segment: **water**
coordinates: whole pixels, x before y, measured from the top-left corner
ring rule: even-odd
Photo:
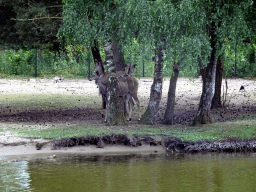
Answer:
[[[58,155],[53,159],[41,159],[13,161],[0,161],[0,191],[32,191],[47,192],[51,191],[58,192],[100,191],[118,192],[135,191],[173,191],[177,192],[182,191],[226,191],[256,191],[256,154],[252,153],[240,154],[241,153],[225,154],[212,153],[208,154],[181,154],[175,155],[169,154],[111,155],[100,156],[72,155]]]

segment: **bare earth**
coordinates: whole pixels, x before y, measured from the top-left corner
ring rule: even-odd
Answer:
[[[0,94],[48,94],[83,95],[94,96],[98,100],[100,96],[99,96],[97,87],[93,81],[78,79],[65,79],[57,83],[56,83],[51,79],[31,79],[14,80],[8,79],[0,79],[0,86],[1,84]],[[20,127],[28,124],[31,126],[47,125],[47,127],[58,125],[63,122],[75,125],[85,122],[95,124],[102,123],[100,109],[96,110],[84,105],[84,108],[75,110],[76,118],[74,115],[74,110],[64,110],[58,109],[57,113],[53,112],[43,112],[39,110],[29,114],[21,113],[20,114],[0,115],[0,127],[4,127],[14,125]],[[213,117],[216,122],[221,122],[235,119],[239,117],[241,119],[249,117],[256,114],[256,84],[255,80],[243,79],[228,79],[228,100],[230,99],[229,106],[223,109],[215,109],[211,111]],[[177,85],[176,96],[176,101],[174,123],[177,124],[189,125],[192,121],[196,114],[202,90],[202,83],[200,77],[191,81],[187,78],[179,78]],[[38,151],[33,146],[36,141],[17,137],[7,132],[4,135],[0,133],[0,160],[2,155],[34,154],[41,153],[54,153],[57,151],[52,151],[50,146]],[[139,89],[138,93],[142,108],[145,109],[148,105],[150,90],[153,80],[148,78],[139,79]],[[163,85],[163,93],[159,111],[157,115],[158,123],[160,123],[165,111],[167,97],[169,84],[169,79],[165,79]],[[11,146],[4,146],[8,143],[20,143],[15,149]],[[137,113],[134,113],[132,124],[137,123]],[[96,149],[92,147],[88,147],[88,150],[97,151],[106,150],[108,149]],[[241,85],[245,85],[245,91],[239,91]],[[86,152],[87,149],[78,149],[81,151]],[[115,149],[109,147],[110,151]],[[123,151],[122,147],[119,151]],[[77,149],[73,149],[75,153]],[[52,114],[59,114],[55,116]]]

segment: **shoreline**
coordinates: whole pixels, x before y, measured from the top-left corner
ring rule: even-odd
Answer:
[[[180,139],[175,137],[135,136],[129,137],[125,135],[105,135],[100,137],[94,136],[79,137],[67,138],[58,140],[52,139],[53,140],[32,139],[20,142],[16,142],[0,143],[0,160],[9,160],[13,159],[17,160],[38,158],[40,157],[48,159],[55,158],[57,154],[70,154],[74,155],[81,154],[91,155],[106,154],[145,153],[190,153],[229,152],[227,153],[236,152],[256,152],[256,139],[247,140],[233,139],[218,141],[199,141],[195,142],[185,141],[184,142]]]
[[[157,154],[165,153],[165,149],[161,146],[153,146],[145,145],[137,147],[128,146],[120,145],[110,145],[103,148],[99,148],[93,145],[84,146],[64,147],[57,149],[53,149],[53,145],[51,141],[45,145],[42,149],[38,150],[35,143],[28,143],[20,145],[11,145],[1,146],[4,144],[0,144],[0,161],[5,160],[3,161],[10,160],[14,161],[21,160],[28,160],[40,158],[47,159],[53,159],[57,156],[61,154],[82,155],[113,155],[120,154],[141,153],[139,154],[148,153],[146,154],[159,153]]]

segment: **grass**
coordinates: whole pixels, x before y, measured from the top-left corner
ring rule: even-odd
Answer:
[[[4,114],[21,112],[25,111],[38,109],[43,110],[49,110],[59,108],[67,109],[70,108],[78,108],[88,106],[86,107],[96,108],[100,108],[101,106],[101,102],[100,98],[101,97],[97,98],[91,96],[77,95],[64,95],[42,94],[14,94],[16,95],[10,94],[3,94],[5,95],[0,95],[0,104],[1,114]]]
[[[9,131],[15,135],[19,135],[23,137],[38,138],[55,138],[57,139],[71,137],[93,135],[98,136],[116,134],[137,135],[149,135],[154,136],[158,135],[165,136],[171,136],[180,138],[184,141],[215,140],[222,140],[230,138],[237,139],[256,139],[256,119],[254,115],[253,119],[231,121],[227,122],[210,124],[194,127],[177,125],[173,126],[167,126],[159,124],[157,125],[146,125],[130,124],[123,126],[106,126],[103,124],[94,124],[72,125],[55,125],[56,127],[47,128],[46,126],[30,125],[23,125],[23,127],[19,124],[11,125],[5,124],[4,127],[0,127],[0,135],[4,135],[5,131]],[[0,102],[1,114],[15,113],[37,109],[44,110],[49,110],[59,108],[67,109],[84,107],[97,108],[97,109],[101,108],[101,98],[97,97],[80,95],[64,95],[42,94],[18,94],[16,95],[0,95]]]
[[[256,138],[256,119],[252,119],[248,120],[245,120],[228,122],[211,124],[210,125],[206,125],[199,127],[191,127],[189,128],[183,133],[179,131],[175,133],[174,132],[174,136],[181,138],[182,138],[182,140],[190,141],[209,140],[214,140],[235,139],[252,139]]]
[[[64,127],[42,128],[31,127],[17,128],[12,128],[4,129],[25,137],[36,138],[42,138],[47,139],[54,138],[58,139],[70,137],[84,136],[91,135],[99,136],[103,135],[120,134],[125,134],[130,136],[135,135],[167,136],[171,136],[180,138],[184,141],[216,140],[233,139],[256,139],[256,119],[252,119],[250,120],[235,121],[229,122],[212,124],[194,127],[184,126],[171,126],[157,125],[153,126],[145,125],[138,125],[116,126],[106,126],[102,124],[94,125],[74,126]]]

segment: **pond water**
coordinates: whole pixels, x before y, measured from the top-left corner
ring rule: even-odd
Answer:
[[[62,192],[99,191],[120,192],[133,191],[173,191],[177,192],[182,191],[256,191],[256,153],[249,153],[243,154],[239,153],[225,154],[213,153],[207,154],[137,154],[93,156],[85,155],[56,155],[56,158],[48,159],[41,159],[39,158],[30,160],[8,161],[4,160],[0,161],[0,191],[32,191],[47,192],[52,191],[56,192],[60,191]]]

